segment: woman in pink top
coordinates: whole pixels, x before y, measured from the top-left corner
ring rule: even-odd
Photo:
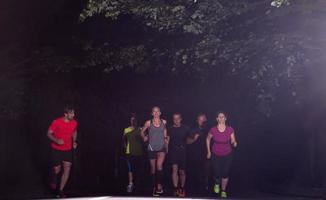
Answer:
[[[215,179],[214,192],[218,194],[220,191],[220,178],[221,180],[221,198],[227,198],[226,188],[228,183],[229,171],[232,161],[232,146],[236,148],[237,144],[234,131],[232,127],[226,125],[226,120],[227,120],[225,112],[219,111],[216,116],[217,125],[211,128],[209,132],[206,140],[207,150],[207,159],[211,159]],[[213,145],[211,149],[211,141],[213,138]]]

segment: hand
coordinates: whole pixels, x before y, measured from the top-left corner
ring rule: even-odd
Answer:
[[[145,141],[143,142],[147,142],[148,140],[148,136],[144,136],[143,140]]]
[[[61,139],[56,139],[56,143],[59,145],[63,145],[64,143],[65,142]]]
[[[76,149],[78,145],[77,146],[77,142],[73,142],[73,149]]]
[[[195,140],[197,140],[200,135],[199,134],[195,134],[194,137]]]
[[[165,144],[166,155],[168,153],[169,149],[169,148],[168,144]]]
[[[211,152],[208,152],[207,155],[207,159],[210,159],[211,157]]]
[[[234,142],[233,145],[234,148],[238,147],[237,146],[237,142]]]

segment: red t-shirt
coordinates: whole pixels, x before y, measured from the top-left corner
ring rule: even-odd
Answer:
[[[54,137],[58,139],[62,139],[64,143],[61,145],[59,145],[53,142],[51,143],[51,147],[54,149],[63,151],[67,151],[72,149],[72,142],[73,134],[77,129],[77,121],[73,120],[71,121],[65,122],[63,117],[62,117],[53,121],[49,128],[49,130],[53,131],[53,133]]]

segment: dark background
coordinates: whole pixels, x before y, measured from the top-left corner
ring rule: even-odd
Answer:
[[[263,192],[267,192],[297,195],[317,194],[314,189],[323,187],[325,183],[325,137],[325,106],[322,95],[324,92],[309,94],[313,97],[298,106],[291,102],[287,87],[279,89],[279,100],[273,106],[273,116],[266,117],[257,112],[257,99],[249,91],[253,86],[243,78],[220,75],[224,72],[214,71],[204,82],[187,75],[172,76],[164,71],[150,71],[146,74],[137,74],[128,69],[106,74],[95,68],[80,68],[65,72],[43,71],[32,73],[28,85],[23,83],[25,91],[24,100],[24,114],[12,120],[2,116],[0,123],[1,128],[0,143],[0,194],[3,198],[14,197],[45,197],[49,195],[47,187],[47,176],[49,172],[49,142],[46,136],[46,131],[52,120],[62,115],[64,104],[72,104],[76,106],[79,134],[78,138],[79,148],[75,155],[73,172],[69,187],[70,192],[75,195],[97,195],[101,194],[122,195],[125,187],[126,174],[121,144],[122,129],[128,125],[128,117],[131,112],[137,112],[141,124],[150,117],[150,108],[156,104],[161,107],[165,119],[171,124],[172,113],[179,110],[183,115],[185,125],[194,126],[196,115],[200,112],[206,112],[210,126],[214,125],[214,117],[216,112],[221,109],[226,111],[229,115],[228,123],[235,128],[239,146],[236,151],[231,178],[230,188],[239,194],[248,196]],[[131,31],[126,31],[123,27],[130,26],[137,30],[137,25],[132,26],[126,18],[113,25],[114,29],[106,30],[101,24],[101,18],[97,19],[98,23],[91,21],[82,25],[78,23],[78,13],[82,10],[83,2],[77,1],[42,1],[25,2],[5,1],[1,8],[1,52],[14,46],[16,50],[10,56],[18,61],[12,66],[24,66],[24,70],[34,65],[32,51],[50,46],[57,52],[77,57],[83,56],[74,42],[72,35],[83,39],[91,38],[99,41],[108,34],[116,41],[122,36],[141,40],[142,36],[133,37]],[[6,88],[14,87],[14,83],[8,82]],[[3,73],[12,70],[3,66]],[[20,74],[17,70],[12,74]]]

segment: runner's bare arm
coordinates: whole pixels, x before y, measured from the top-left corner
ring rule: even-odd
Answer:
[[[234,146],[232,147],[237,147],[237,143],[234,131],[231,135],[231,144]]]
[[[77,147],[77,130],[75,130],[73,134],[73,148],[76,149]]]
[[[165,143],[168,144],[169,142],[170,137],[169,136],[167,132],[167,128],[166,127],[164,129],[164,133]],[[162,122],[164,123],[165,127],[167,124],[167,121],[163,119],[162,118]]]
[[[193,143],[198,139],[199,135],[198,133],[194,133],[196,134],[191,134],[188,138],[187,136],[186,143],[187,144],[192,144]]]
[[[167,130],[165,127],[164,132],[164,136],[166,145],[167,144],[169,144],[170,137],[169,136],[167,132]]]
[[[73,142],[75,143],[77,140],[77,131],[74,131],[73,136]]]
[[[57,138],[53,136],[54,131],[53,133],[53,131],[49,129],[47,133],[48,138],[53,142],[60,145],[63,144],[63,140]]]
[[[145,131],[149,128],[150,124],[150,121],[148,121],[150,120],[146,121],[142,129],[141,130],[141,134],[140,132],[141,136],[145,142],[149,139],[148,138],[145,134]]]
[[[124,150],[127,146],[127,143],[125,134],[123,134],[122,139],[122,147]]]
[[[211,133],[208,133],[206,140],[207,154],[207,159],[210,159],[211,157],[211,150],[210,146],[212,137],[213,137]]]

